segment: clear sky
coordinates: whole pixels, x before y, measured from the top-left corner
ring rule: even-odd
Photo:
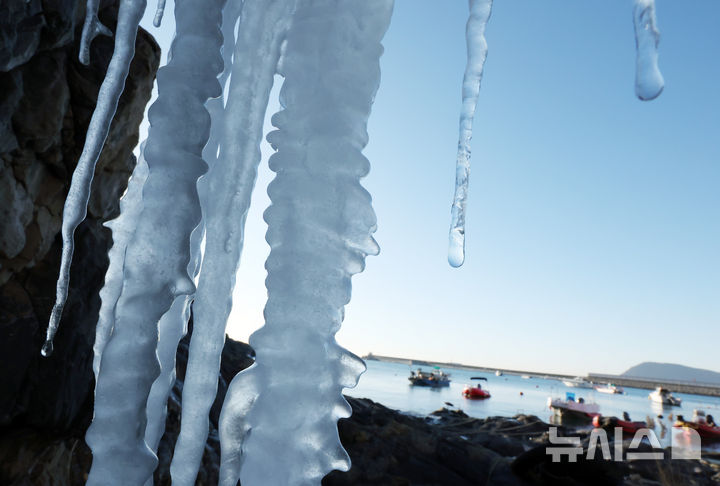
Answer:
[[[382,81],[369,124],[370,142],[365,152],[373,167],[364,184],[373,196],[381,255],[368,258],[366,271],[354,278],[353,298],[337,340],[356,354],[373,353],[489,366],[575,374],[591,372],[619,373],[642,361],[664,361],[720,370],[717,354],[720,332],[720,39],[718,0],[657,0],[657,17],[661,33],[660,64],[667,85],[659,99],[644,103],[634,97],[634,39],[630,0],[496,0],[486,33],[489,51],[476,115],[467,227],[466,264],[458,270],[449,267],[446,256],[460,105],[460,89],[465,60],[464,28],[468,9],[465,0],[397,0],[381,63]],[[268,251],[262,212],[270,203],[264,191],[273,174],[266,168],[270,148],[264,143],[265,155],[247,224],[246,241],[228,333],[244,341],[261,323],[265,296],[263,263]],[[172,3],[157,39],[165,49],[172,33]],[[274,100],[269,115],[279,108]]]

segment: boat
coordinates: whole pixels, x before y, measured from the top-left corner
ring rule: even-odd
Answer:
[[[695,430],[702,439],[720,440],[720,427],[714,421],[712,415],[707,415],[701,410],[695,410],[691,421],[686,421],[682,415],[677,415],[676,421],[673,426],[677,428],[690,428]]]
[[[465,398],[470,399],[486,399],[491,397],[490,393],[486,390],[483,389],[480,383],[476,385],[466,385],[463,389],[462,394]],[[472,377],[471,380],[483,380],[487,381],[487,379],[483,377]]]
[[[654,391],[649,394],[649,399],[656,403],[669,406],[681,406],[681,399],[673,396],[670,391],[662,387],[657,387]]]
[[[588,403],[581,397],[575,400],[575,394],[567,391],[565,400],[561,398],[548,398],[548,407],[552,410],[554,414],[562,419],[574,419],[589,423],[595,416],[599,415],[599,405],[595,403]]]
[[[520,378],[525,379],[530,379],[531,377],[530,375],[524,374],[520,376],[522,377]]]
[[[623,388],[610,383],[609,383],[605,386],[597,386],[593,389],[601,393],[610,394],[623,394],[625,393]]]
[[[592,423],[595,428],[612,429],[618,427],[622,428],[623,434],[633,435],[640,429],[648,428],[647,422],[643,421],[632,421],[626,411],[623,413],[623,419],[614,416],[608,417],[604,417],[598,414],[592,418]]]
[[[577,388],[592,389],[594,385],[590,382],[581,377],[574,377],[576,378],[562,380],[562,383],[567,386],[573,388]]]
[[[446,387],[450,385],[450,375],[438,369],[428,372],[418,368],[417,372],[412,371],[408,379],[412,386],[435,387]]]
[[[495,375],[499,377],[499,376],[503,376],[503,372],[499,370],[496,370]]]

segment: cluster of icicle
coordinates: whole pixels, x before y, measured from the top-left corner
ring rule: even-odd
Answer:
[[[285,78],[281,93],[282,110],[272,118],[276,130],[267,137],[276,151],[269,166],[277,174],[268,191],[273,205],[265,213],[271,252],[266,264],[268,297],[265,326],[250,336],[257,363],[233,379],[221,412],[221,485],[316,484],[331,469],[347,470],[350,462],[339,441],[335,422],[351,412],[340,391],[355,385],[365,366],[361,360],[339,346],[334,339],[350,299],[352,275],[363,270],[366,256],[379,252],[372,235],[376,222],[369,195],[358,182],[370,169],[361,152],[367,142],[366,124],[379,82],[380,42],[389,24],[394,0],[175,0],[176,32],[168,62],[158,73],[158,99],[149,110],[150,132],[121,203],[121,215],[109,224],[113,237],[94,346],[95,414],[86,438],[94,454],[89,485],[150,485],[165,421],[167,399],[174,381],[176,348],[186,331],[192,305],[194,326],[183,393],[182,424],[170,469],[174,486],[195,483],[208,431],[208,415],[217,391],[217,379],[233,287],[242,249],[244,225],[259,164],[263,122],[275,73]],[[42,353],[49,356],[68,292],[74,230],[84,220],[95,165],[105,140],[132,59],[138,25],[146,7],[146,0],[120,0],[114,51],[64,208],[62,260],[55,304]],[[466,27],[468,58],[464,79],[449,257],[450,265],[459,266],[464,262],[465,213],[473,122],[487,50],[485,32],[493,0],[469,0],[470,14]],[[637,53],[636,94],[642,100],[657,98],[664,86],[657,64],[658,33],[653,0],[635,0],[634,13]],[[97,18],[99,0],[89,0],[79,56],[87,64],[93,37],[111,33]],[[155,25],[161,21],[165,0],[159,0]]]
[[[268,137],[276,151],[270,166],[277,174],[269,190],[272,203],[265,216],[271,253],[268,261],[266,325],[251,337],[257,364],[233,380],[221,414],[221,484],[234,486],[241,477],[244,485],[315,484],[332,469],[347,470],[350,461],[339,441],[336,422],[351,412],[340,391],[356,384],[365,364],[334,341],[351,293],[351,276],[363,270],[365,256],[379,252],[372,235],[376,222],[369,195],[358,182],[370,169],[361,152],[368,140],[366,126],[379,81],[380,42],[389,24],[394,0],[175,0],[176,31],[167,65],[158,71],[158,98],[149,111],[150,131],[121,203],[121,216],[107,224],[114,234],[96,333],[94,367],[96,380],[94,419],[85,437],[94,454],[88,485],[150,485],[165,422],[167,400],[174,381],[176,348],[187,328],[191,304],[194,325],[183,392],[181,429],[170,466],[173,485],[194,485],[208,433],[210,409],[215,397],[226,324],[243,242],[244,226],[259,163],[263,124],[275,73],[285,78],[281,94],[282,111],[272,118],[277,130]],[[115,49],[66,202],[62,232],[64,247],[57,296],[42,354],[49,355],[67,295],[75,229],[84,220],[94,168],[108,132],[133,54],[138,25],[146,7],[146,0],[121,0],[115,37]],[[97,19],[99,0],[89,0],[79,56],[87,64],[93,37],[111,32]],[[161,1],[154,22],[159,25],[165,1]]]
[[[458,150],[457,154],[455,191],[451,211],[451,222],[449,234],[448,260],[451,266],[459,268],[465,261],[465,225],[470,167],[472,128],[488,48],[485,36],[485,29],[491,13],[492,0],[468,0],[470,12],[466,27],[467,63],[462,86],[462,107],[460,119]],[[658,66],[658,47],[660,36],[656,23],[655,0],[634,0],[633,17],[636,45],[636,60],[635,93],[638,98],[645,101],[654,99],[659,96],[664,87],[664,81]]]

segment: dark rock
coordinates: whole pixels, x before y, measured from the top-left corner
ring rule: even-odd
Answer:
[[[99,159],[87,220],[76,230],[76,257],[72,265],[70,293],[52,358],[42,359],[39,352],[54,297],[61,250],[60,228],[63,207],[73,170],[80,155],[97,94],[112,53],[113,39],[99,36],[92,45],[90,66],[82,66],[77,59],[80,26],[85,2],[78,0],[27,1],[9,0],[0,6],[0,61],[13,69],[0,73],[0,351],[6,364],[0,367],[0,427],[35,427],[62,432],[87,425],[93,382],[91,367],[94,330],[99,305],[98,291],[103,282],[111,234],[102,224],[118,214],[118,202],[134,164],[133,150],[138,140],[138,130],[151,90],[160,55],[159,48],[148,34],[141,30],[136,43],[136,53],[104,151]],[[104,23],[114,29],[117,6],[110,6],[100,11]]]

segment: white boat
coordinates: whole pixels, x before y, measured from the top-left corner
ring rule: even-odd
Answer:
[[[657,387],[654,391],[649,394],[649,399],[656,403],[669,406],[681,406],[681,399],[673,396],[670,391],[662,387]]]
[[[595,403],[588,403],[581,397],[576,400],[574,393],[568,392],[565,399],[548,397],[548,407],[552,410],[554,414],[562,419],[564,418],[577,419],[588,422],[592,420],[595,416],[599,415],[599,405]]]
[[[502,371],[498,370],[496,370],[495,375],[498,376],[498,377],[503,375]]]
[[[520,378],[525,379],[530,379],[531,377],[530,375],[524,374],[520,376],[522,377]]]
[[[563,384],[569,387],[575,388],[579,388],[592,389],[594,383],[586,381],[583,377],[575,377],[575,378],[563,380],[562,381]]]
[[[612,394],[623,394],[625,393],[623,388],[610,383],[605,386],[597,386],[596,385],[595,390],[601,393]]]

